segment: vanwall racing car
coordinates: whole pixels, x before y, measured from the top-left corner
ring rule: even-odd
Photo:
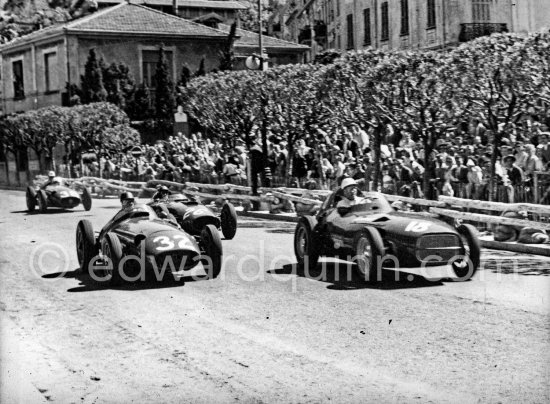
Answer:
[[[173,192],[166,199],[148,203],[159,215],[162,211],[167,215],[172,215],[182,228],[184,230],[190,234],[198,236],[207,225],[212,225],[216,228],[221,230],[225,239],[233,239],[237,230],[237,215],[234,206],[230,203],[225,203],[222,208],[220,216],[216,215],[210,208],[180,193]]]
[[[90,193],[85,187],[80,192],[66,185],[61,177],[55,177],[52,183],[43,188],[39,186],[38,187],[28,186],[26,192],[26,202],[28,211],[33,213],[38,205],[39,212],[43,213],[47,211],[48,207],[57,207],[65,209],[71,209],[76,207],[81,203],[86,211],[90,210],[92,205],[92,201]]]
[[[420,214],[395,211],[382,193],[365,193],[367,202],[347,208],[336,208],[343,195],[342,189],[337,189],[325,200],[316,216],[303,216],[297,225],[294,237],[294,249],[299,265],[311,268],[315,267],[320,257],[335,257],[356,262],[356,269],[365,280],[374,281],[381,268],[406,268],[451,265],[456,275],[462,280],[470,279],[478,269],[480,261],[480,246],[476,230],[472,225],[464,224],[454,227],[440,220]]]
[[[172,274],[185,270],[189,270],[202,263],[209,278],[216,278],[221,271],[222,261],[222,245],[218,230],[212,224],[207,224],[198,236],[191,235],[182,230],[177,224],[158,216],[149,205],[137,205],[129,211],[121,210],[109,221],[97,235],[94,233],[92,225],[88,220],[80,220],[76,230],[76,246],[78,259],[81,271],[89,271],[95,267],[102,267],[105,273],[102,277],[113,285],[120,284],[126,275],[129,279],[138,277],[143,270],[147,274],[164,273],[163,268]]]

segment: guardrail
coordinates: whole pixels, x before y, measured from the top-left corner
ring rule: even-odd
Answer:
[[[287,205],[301,207],[292,211],[300,213],[311,213],[322,204],[331,191],[323,190],[309,190],[297,188],[259,188],[259,195],[253,195],[250,187],[233,184],[208,184],[187,182],[183,184],[164,180],[154,180],[147,182],[129,182],[117,180],[110,180],[93,177],[83,177],[78,179],[66,179],[67,182],[79,186],[94,188],[96,195],[117,194],[124,191],[134,192],[143,197],[150,197],[156,190],[156,185],[165,185],[186,195],[201,198],[204,203],[223,199],[242,205],[245,211],[250,211],[254,202],[260,206],[260,210],[280,211],[281,200],[286,201]],[[481,231],[490,230],[497,225],[508,225],[517,228],[528,227],[550,232],[550,206],[524,203],[509,204],[440,196],[438,200],[418,199],[393,195],[385,195],[390,202],[401,201],[428,215],[473,223]],[[499,242],[488,239],[482,239],[482,245],[489,248],[550,256],[550,246],[523,245],[509,242]],[[532,220],[502,217],[503,212],[518,212],[525,211]],[[45,176],[37,176],[37,181],[44,180]]]

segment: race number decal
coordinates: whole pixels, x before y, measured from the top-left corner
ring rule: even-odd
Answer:
[[[208,213],[206,209],[198,208],[200,209],[193,210],[189,210],[184,213],[183,218],[184,219],[185,219],[191,215],[191,214],[200,215]]]
[[[417,232],[419,232],[418,233],[427,231],[430,226],[430,222],[420,221],[411,221],[407,226],[404,231]]]
[[[188,240],[184,235],[176,234],[171,238],[167,236],[159,236],[154,238],[153,241],[155,244],[159,244],[154,248],[159,251],[164,251],[174,249],[177,242],[177,248],[184,248],[188,244]]]

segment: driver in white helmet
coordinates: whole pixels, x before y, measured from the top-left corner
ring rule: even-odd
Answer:
[[[48,174],[48,180],[40,187],[43,189],[44,189],[48,186],[53,184],[56,176],[54,171],[49,171]]]
[[[354,178],[345,178],[341,184],[341,188],[343,191],[343,197],[337,204],[337,208],[349,208],[349,207],[369,202],[369,199],[358,196],[358,185]]]

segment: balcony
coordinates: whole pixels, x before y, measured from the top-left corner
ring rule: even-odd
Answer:
[[[317,42],[321,41],[326,40],[327,34],[327,25],[321,21],[317,21],[314,27],[315,39]],[[300,31],[298,37],[298,42],[302,44],[311,44],[311,30],[310,25],[306,25]]]
[[[499,33],[508,32],[507,23],[462,23],[461,26],[461,30],[459,36],[459,42],[465,42],[470,41],[479,37],[490,35],[494,33]]]

